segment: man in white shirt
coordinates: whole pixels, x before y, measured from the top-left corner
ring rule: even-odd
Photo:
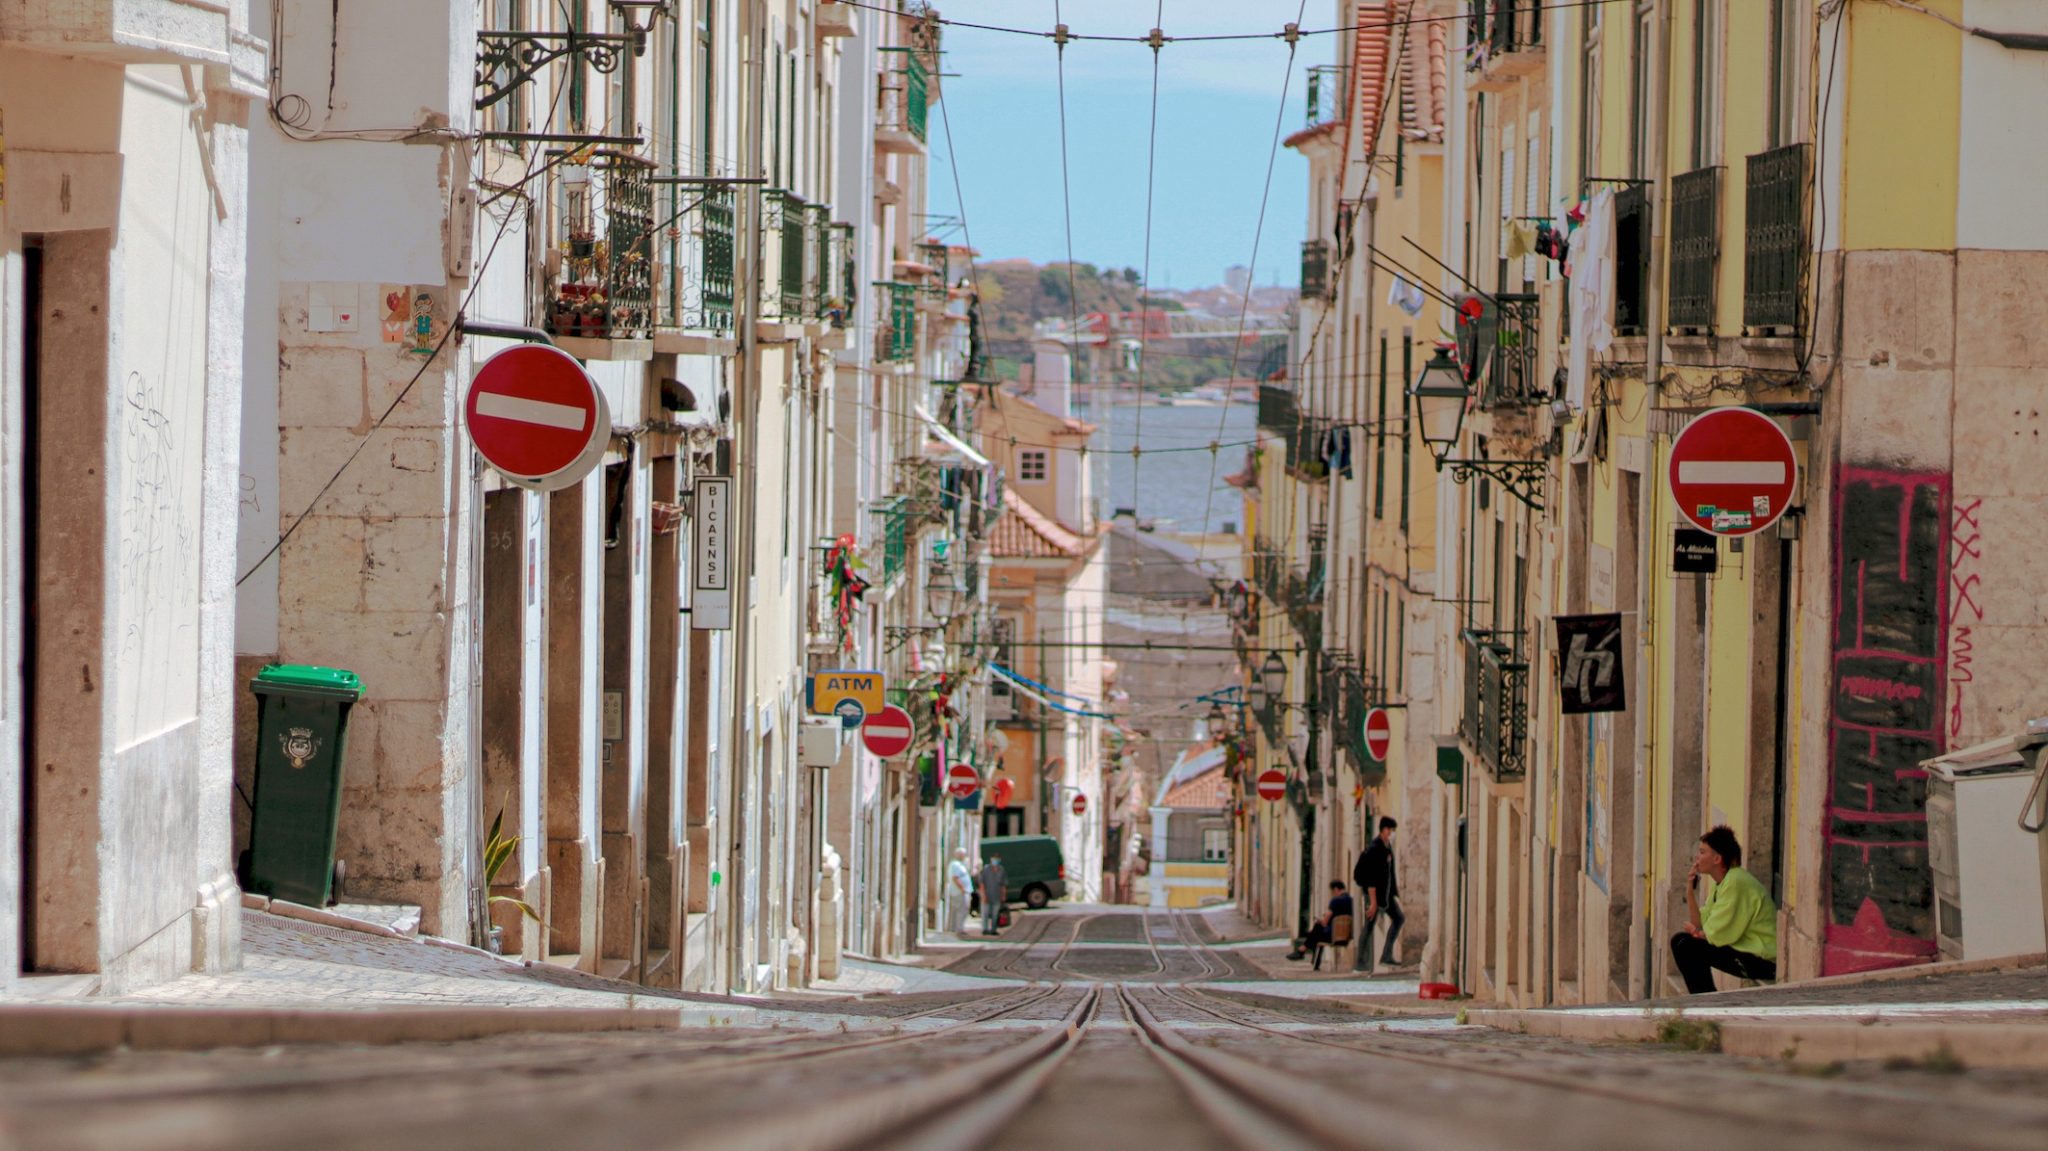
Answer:
[[[965,848],[955,847],[949,866],[946,892],[947,904],[947,930],[957,936],[965,933],[973,882],[968,862],[968,853]]]

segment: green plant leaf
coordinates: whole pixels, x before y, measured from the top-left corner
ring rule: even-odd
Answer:
[[[517,907],[526,917],[536,923],[540,924],[541,920],[536,910],[527,902],[512,896],[490,896],[488,902],[492,905],[503,903]]]

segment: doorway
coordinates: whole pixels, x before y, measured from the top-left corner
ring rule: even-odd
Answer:
[[[36,744],[39,558],[41,311],[42,307],[43,253],[39,237],[23,237],[22,358],[17,376],[22,388],[21,545],[18,556],[22,592],[16,626],[20,647],[21,693],[19,747],[21,833],[19,851],[19,968],[23,973],[36,970],[37,843]]]

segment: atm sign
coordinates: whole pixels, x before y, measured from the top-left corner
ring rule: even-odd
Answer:
[[[884,695],[886,683],[883,673],[867,670],[831,670],[814,673],[807,682],[806,703],[811,714],[826,715],[836,714],[841,703],[849,699],[856,701],[867,715],[877,714],[885,705]]]

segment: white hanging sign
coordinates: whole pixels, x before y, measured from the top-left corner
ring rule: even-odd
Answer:
[[[730,630],[732,613],[731,549],[729,545],[731,478],[721,476],[699,477],[694,483],[692,509],[693,521],[691,625],[694,630]]]

